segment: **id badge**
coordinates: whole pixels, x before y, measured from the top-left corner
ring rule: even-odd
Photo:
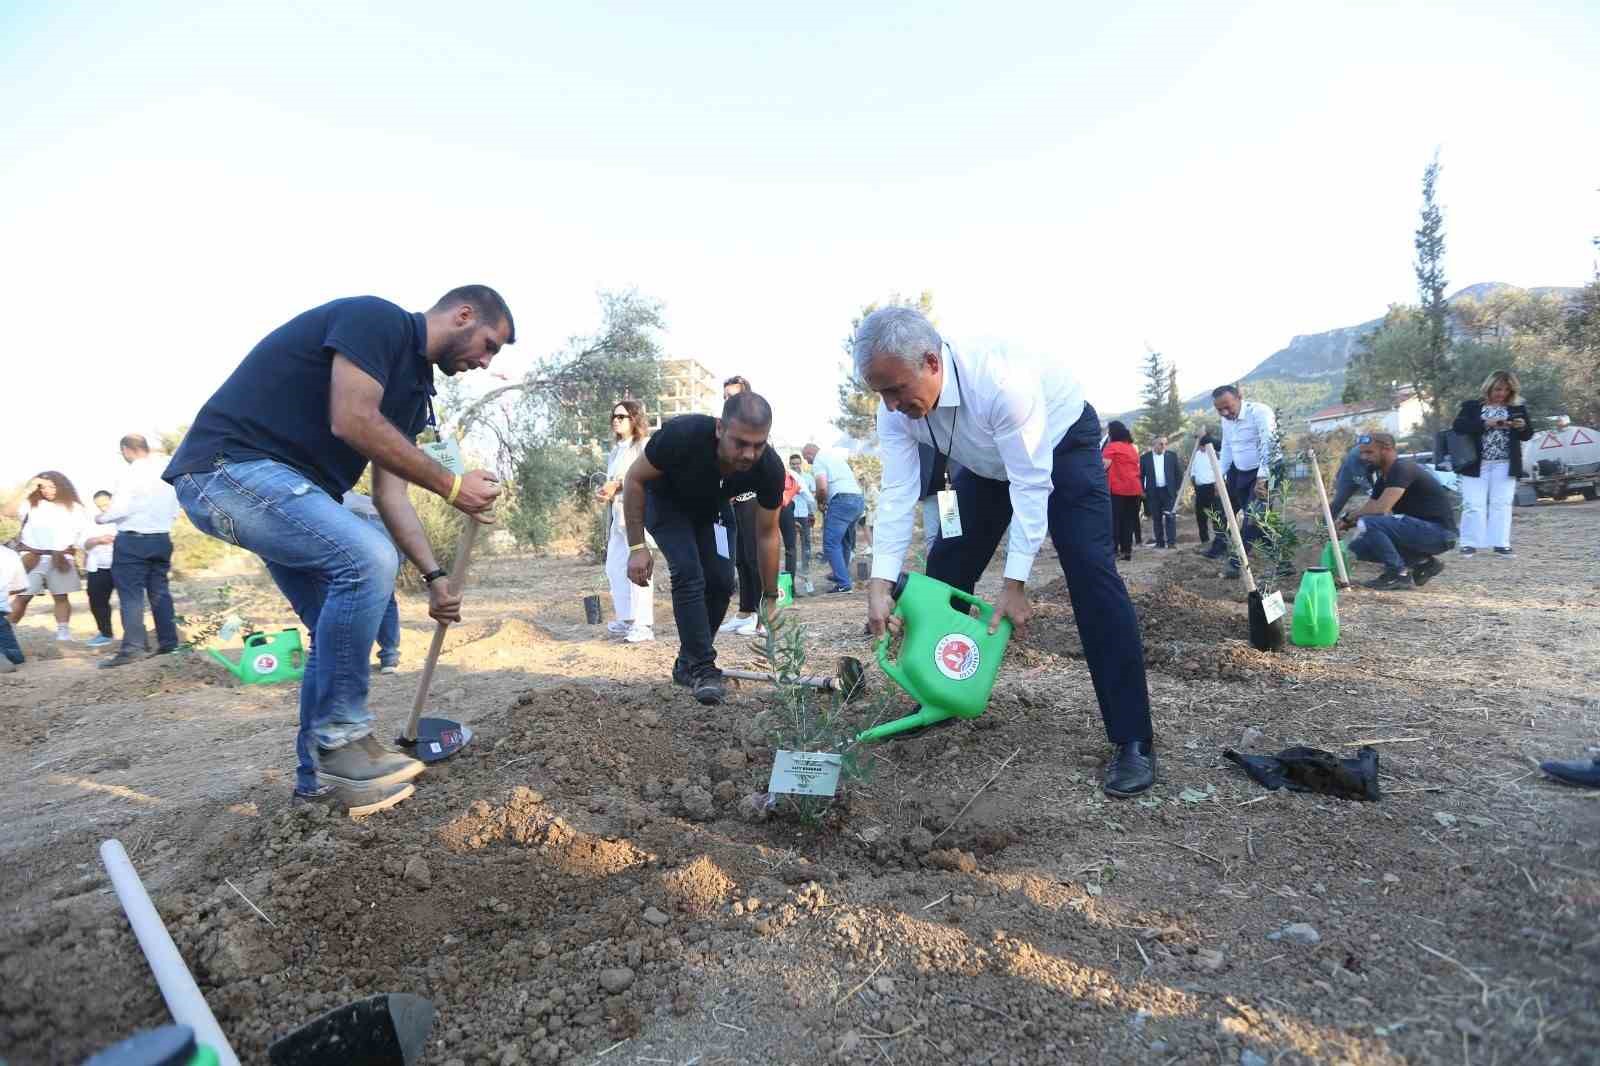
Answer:
[[[937,500],[940,522],[940,538],[960,538],[962,531],[957,494],[952,488],[937,492]]]
[[[466,471],[458,443],[454,438],[447,438],[443,441],[426,443],[419,445],[422,451],[453,474],[464,475]]]
[[[719,521],[713,527],[716,549],[719,556],[725,559],[731,559],[727,528]]]

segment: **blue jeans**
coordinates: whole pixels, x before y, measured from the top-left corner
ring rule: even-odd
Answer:
[[[733,561],[717,552],[714,522],[686,513],[671,496],[651,488],[645,495],[645,527],[654,539],[669,568],[674,617],[678,629],[680,645],[676,666],[695,679],[716,670],[715,634],[725,617],[735,584]],[[733,512],[726,504],[718,517],[728,531],[730,554],[734,547]]]
[[[1405,515],[1386,514],[1363,516],[1358,523],[1358,534],[1350,543],[1350,551],[1356,558],[1383,564],[1387,570],[1400,571],[1449,549],[1454,542],[1453,532],[1441,525]]]
[[[1154,739],[1141,635],[1133,604],[1116,566],[1112,542],[1112,499],[1099,449],[1099,419],[1093,408],[1086,404],[1083,414],[1053,451],[1052,490],[1047,507],[1048,529],[1062,567],[1091,678],[1108,737],[1115,744]],[[1013,516],[1008,482],[983,478],[964,468],[953,478],[964,531],[960,537],[938,539],[928,556],[927,575],[970,593],[989,564]]]
[[[830,567],[833,580],[843,589],[850,589],[853,583],[849,571],[849,557],[846,551],[846,538],[864,512],[865,506],[864,497],[860,494],[850,493],[831,497],[824,517],[823,542],[823,553]]]
[[[159,650],[167,653],[177,647],[178,636],[169,584],[172,543],[169,533],[145,534],[119,531],[114,541],[111,577],[117,592],[123,632],[122,653],[142,656],[148,651],[146,630],[143,618],[147,596],[154,622]]]
[[[377,633],[378,658],[381,667],[397,667],[400,659],[400,627],[397,600],[392,592]],[[377,517],[363,516],[388,539],[392,540],[381,518]]]
[[[304,791],[316,788],[316,748],[334,749],[370,734],[374,717],[368,709],[369,656],[394,589],[399,557],[393,544],[380,530],[327,495],[296,470],[270,459],[225,464],[210,472],[182,475],[174,484],[179,501],[198,530],[258,554],[312,637],[300,691],[300,729],[297,741],[297,787]]]
[[[14,630],[7,616],[9,608],[8,599],[0,599],[0,607],[6,608],[0,611],[0,651],[11,663],[21,665],[24,661],[24,655],[16,638]]]

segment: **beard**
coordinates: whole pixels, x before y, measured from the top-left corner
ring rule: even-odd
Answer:
[[[451,336],[448,346],[438,359],[437,366],[447,376],[453,376],[467,368],[465,364],[470,355],[470,351],[475,328],[469,328]]]

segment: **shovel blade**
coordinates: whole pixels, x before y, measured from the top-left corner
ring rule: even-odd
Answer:
[[[1262,598],[1258,590],[1248,593],[1249,638],[1253,647],[1261,651],[1279,651],[1284,647],[1285,636],[1282,617],[1268,622]]]
[[[448,719],[428,717],[419,719],[416,740],[403,737],[397,738],[397,742],[411,755],[426,764],[438,762],[450,757],[462,749],[475,736],[469,726]]]
[[[352,1002],[325,1014],[274,1042],[268,1049],[271,1066],[411,1066],[419,1060],[435,1014],[430,1001],[411,994],[388,993]]]

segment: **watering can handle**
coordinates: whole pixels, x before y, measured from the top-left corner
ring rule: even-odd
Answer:
[[[887,630],[875,642],[874,649],[876,658],[884,674],[893,680],[904,690],[909,692],[909,678],[898,662],[889,659],[889,649],[891,641],[891,633]],[[894,613],[899,614],[898,604]]]
[[[993,615],[994,609],[989,603],[973,595],[952,587],[951,591],[953,596],[978,607],[980,620],[987,623]]]
[[[252,647],[262,645],[268,643],[269,638],[265,632],[259,632],[248,635],[243,642],[245,647]]]

